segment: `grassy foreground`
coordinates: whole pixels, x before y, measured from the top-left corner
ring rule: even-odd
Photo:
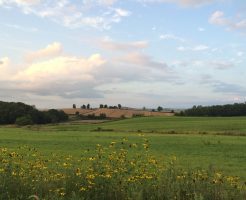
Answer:
[[[46,199],[55,199],[59,198],[72,199],[96,199],[100,196],[90,196],[102,194],[99,198],[112,199],[144,199],[145,196],[154,199],[213,199],[245,199],[246,161],[246,137],[240,135],[245,135],[246,123],[246,118],[199,118],[160,117],[156,118],[137,118],[99,124],[71,125],[67,124],[51,126],[34,126],[22,128],[0,127],[0,175],[1,183],[0,187],[1,199],[9,199],[14,198],[25,199],[32,194],[36,194]],[[235,136],[228,136],[229,132]],[[226,136],[216,134],[225,134]],[[132,179],[137,181],[131,182]]]

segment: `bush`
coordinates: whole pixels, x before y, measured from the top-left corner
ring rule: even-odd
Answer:
[[[25,115],[27,116],[22,116],[17,118],[15,122],[15,124],[20,125],[18,126],[32,125],[33,123],[33,121],[30,115]]]

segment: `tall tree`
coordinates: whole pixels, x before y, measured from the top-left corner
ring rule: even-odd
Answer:
[[[87,104],[87,109],[90,109],[90,104]]]

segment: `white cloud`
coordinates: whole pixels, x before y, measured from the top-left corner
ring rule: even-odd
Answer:
[[[0,58],[0,66],[1,72],[4,68],[8,68],[7,67],[10,63],[10,59],[7,57],[2,57],[4,58]]]
[[[210,23],[215,25],[224,26],[228,29],[241,30],[246,30],[246,19],[237,19],[235,20],[225,17],[224,12],[217,10],[219,11],[216,11],[210,16],[209,21]]]
[[[5,2],[15,3],[19,5],[36,5],[40,3],[42,1],[40,0],[11,0],[7,1],[7,0]]]
[[[162,34],[161,36],[160,34],[160,39],[165,40],[176,40],[181,42],[185,42],[186,40],[182,38],[172,34]]]
[[[197,30],[200,32],[204,32],[206,30],[204,28],[200,27],[199,26]]]
[[[46,18],[70,28],[75,28],[85,26],[87,26],[99,29],[107,29],[111,28],[111,25],[115,23],[119,23],[123,18],[127,17],[131,14],[130,11],[121,8],[113,7],[116,2],[115,0],[99,0],[95,2],[87,1],[82,2],[79,6],[70,0],[53,1],[45,0],[26,0],[28,1],[20,0],[9,0],[11,1],[0,0],[0,6],[8,7],[9,8],[14,7],[21,8],[22,12],[28,15],[35,15],[39,17]]]
[[[187,48],[183,46],[180,46],[178,47],[177,48],[178,51],[183,51],[187,50]]]
[[[158,81],[166,82],[172,79],[173,75],[166,63],[154,60],[150,57],[141,53],[130,53],[124,54],[119,58],[114,57],[108,60],[99,54],[93,54],[88,57],[82,57],[56,54],[62,45],[54,42],[43,49],[36,51],[31,54],[24,56],[36,62],[28,63],[29,62],[20,63],[16,66],[12,65],[7,57],[0,59],[0,76],[1,82],[0,87],[0,91],[11,91],[15,94],[27,94],[45,96],[57,96],[63,98],[94,98],[103,96],[101,91],[96,88],[107,84],[114,84],[115,82],[124,84],[133,82]],[[146,45],[143,41],[129,44],[133,46],[132,50],[144,47]],[[13,68],[14,66],[15,70],[11,72],[7,69]]]
[[[131,53],[130,53],[119,59],[121,61],[127,63],[131,65],[138,65],[142,67],[152,68],[153,69],[164,70],[164,71],[168,69],[168,65],[166,63],[162,62],[155,61],[150,57],[141,53],[135,52]]]
[[[232,62],[228,61],[220,61],[216,60],[218,61],[210,61],[209,64],[213,67],[219,69],[223,69],[221,70],[225,69],[228,69],[234,67],[234,64]]]
[[[215,12],[210,16],[209,21],[211,24],[221,25],[225,25],[230,24],[230,21],[225,18],[224,17],[224,13],[221,11],[217,11]]]
[[[127,42],[116,42],[110,39],[110,38],[106,38],[99,42],[101,47],[104,49],[115,51],[125,51],[134,50],[143,49],[148,47],[148,43],[147,41],[143,41]]]
[[[0,58],[0,79],[1,81],[11,78],[11,67],[10,69],[11,62],[9,58],[7,57],[2,57],[4,58]]]
[[[55,42],[51,44],[50,44],[46,47],[43,49],[37,50],[39,51],[32,52],[26,55],[26,59],[27,61],[32,62],[36,60],[48,58],[56,56],[61,54],[63,50],[62,45],[60,43],[56,42]]]
[[[98,2],[101,4],[109,6],[110,4],[110,6],[116,3],[118,0],[99,0]]]
[[[203,51],[209,49],[209,47],[205,45],[200,45],[196,46],[191,50],[196,51]]]
[[[235,67],[235,62],[233,62],[229,60],[190,60],[188,61],[176,61],[172,64],[175,66],[186,67],[191,67],[198,68],[196,67],[207,68],[216,69],[220,70],[224,70],[229,69]]]
[[[207,4],[212,3],[218,2],[220,0],[138,0],[145,3],[174,3],[184,6],[199,6]]]
[[[238,53],[237,51],[237,56],[242,57],[244,54],[244,52],[240,51]]]
[[[26,82],[30,81],[31,85],[42,82],[45,80],[45,82],[54,82],[59,80],[74,81],[93,81],[93,76],[92,74],[95,69],[96,71],[98,67],[105,63],[105,61],[99,54],[95,54],[87,58],[81,58],[69,56],[66,57],[62,56],[56,57],[52,59],[32,64],[22,71],[17,74],[14,78],[16,80],[21,80]]]
[[[26,27],[15,24],[5,24],[5,26],[11,28],[16,29],[21,31],[30,32],[36,32],[39,30],[37,28],[33,27]]]
[[[206,45],[196,45],[198,46],[191,47],[187,47],[181,46],[177,47],[177,50],[180,51],[205,51],[211,48]]]

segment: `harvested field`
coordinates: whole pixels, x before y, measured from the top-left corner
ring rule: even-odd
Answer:
[[[130,118],[134,116],[173,116],[174,114],[175,113],[167,112],[156,112],[143,110],[131,109],[110,109],[106,108],[90,109],[84,109],[78,108],[74,109],[68,108],[64,108],[66,109],[62,109],[66,114],[70,115],[74,115],[77,113],[78,113],[85,116],[94,114],[96,116],[100,116],[100,114],[107,114],[105,115],[109,118],[123,118],[121,117]]]

